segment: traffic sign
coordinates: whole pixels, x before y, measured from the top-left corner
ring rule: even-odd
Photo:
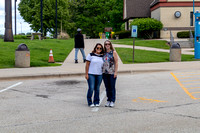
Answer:
[[[132,25],[131,36],[132,37],[137,37],[137,25]]]

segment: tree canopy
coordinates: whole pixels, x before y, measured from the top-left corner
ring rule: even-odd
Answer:
[[[57,0],[58,10],[58,14],[57,12],[58,17],[57,22],[58,20],[58,27],[60,27],[62,23],[63,30],[67,32],[70,36],[74,36],[75,33],[77,28],[81,28],[85,34],[86,34],[92,37],[97,37],[99,33],[99,32],[103,32],[105,27],[112,27],[114,31],[119,31],[120,27],[123,22],[123,0]],[[32,29],[37,32],[41,30],[40,27],[41,22],[40,19],[40,0],[21,0],[21,1],[18,8],[23,19],[30,24]],[[43,21],[44,35],[47,32],[55,33],[55,0],[43,0]]]
[[[19,6],[18,10],[20,11],[20,14],[26,22],[30,24],[31,28],[36,32],[41,31],[41,22],[40,15],[41,17],[40,8],[40,0],[21,0],[20,4],[19,2]],[[47,32],[55,33],[55,12],[56,11],[55,0],[43,0],[43,22],[44,34],[46,35]],[[65,10],[68,8],[68,2],[65,0],[59,0],[59,4],[57,12],[58,16],[58,22],[60,25],[61,20],[68,20],[69,18],[69,10]],[[67,25],[67,21],[63,21],[63,25]]]

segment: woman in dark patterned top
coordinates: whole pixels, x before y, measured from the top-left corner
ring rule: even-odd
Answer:
[[[114,107],[114,105],[116,97],[116,90],[115,86],[117,77],[118,65],[118,58],[117,54],[112,45],[112,43],[108,40],[104,42],[104,51],[105,53],[103,57],[103,62],[104,60],[103,67],[103,80],[105,85],[107,97],[107,103],[104,105],[107,107]]]

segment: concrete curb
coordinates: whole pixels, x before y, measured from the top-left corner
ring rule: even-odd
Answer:
[[[86,74],[84,73],[65,73],[61,74],[59,73],[57,74],[45,74],[29,75],[24,75],[5,77],[0,77],[0,81],[9,80],[20,80],[24,79],[23,80],[43,78],[54,78],[69,77],[83,76]],[[159,69],[157,70],[126,70],[118,71],[118,74],[136,74],[145,73],[158,72],[171,71],[169,70]]]

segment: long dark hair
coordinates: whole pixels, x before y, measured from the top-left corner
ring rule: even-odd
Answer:
[[[94,48],[92,52],[92,53],[96,53],[96,49],[98,45],[101,46],[102,50],[100,54],[104,54],[104,49],[102,44],[101,43],[97,43]]]
[[[113,52],[114,50],[114,49],[112,45],[111,41],[107,40],[104,42],[104,50],[105,54],[107,51],[105,46],[108,41],[110,45],[110,48]]]

